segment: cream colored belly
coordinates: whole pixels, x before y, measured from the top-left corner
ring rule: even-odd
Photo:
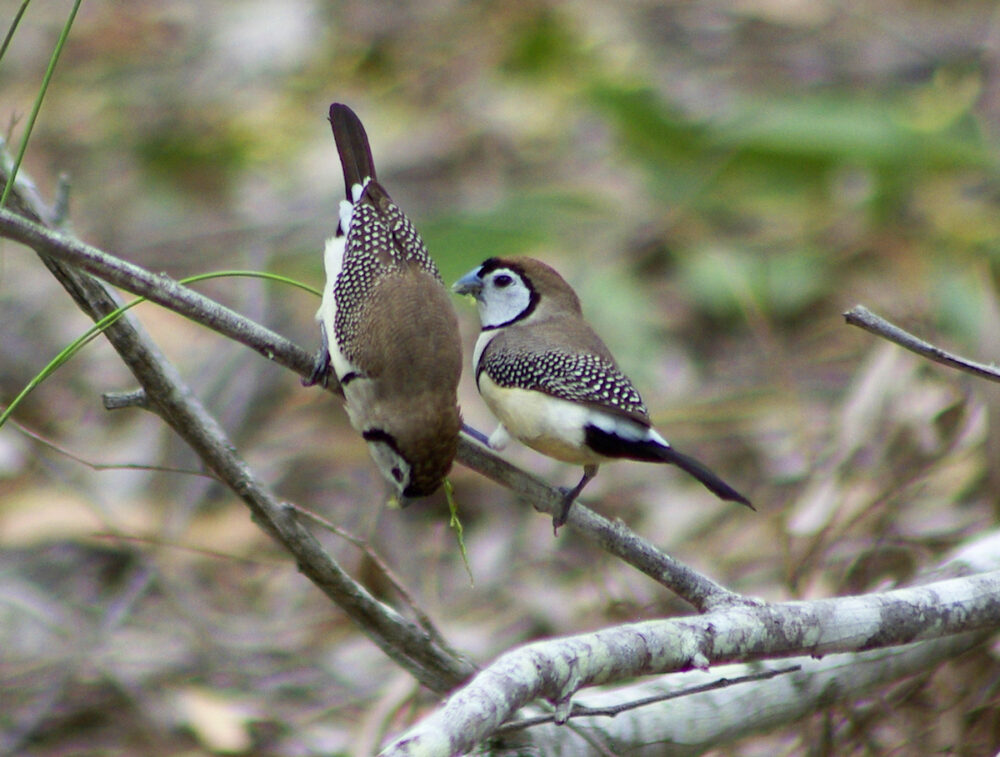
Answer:
[[[536,451],[562,461],[579,464],[597,463],[603,459],[584,445],[584,429],[591,411],[587,407],[535,391],[499,387],[483,372],[479,378],[479,390],[486,404],[511,435]]]

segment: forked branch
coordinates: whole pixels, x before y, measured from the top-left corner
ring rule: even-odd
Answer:
[[[122,289],[144,297],[224,335],[250,347],[266,358],[291,369],[303,377],[308,377],[313,369],[313,355],[281,336],[163,274],[156,274],[10,211],[0,209],[0,235],[17,241],[33,249],[47,260],[59,261],[87,272]],[[741,597],[665,554],[620,523],[613,523],[581,505],[572,509],[568,524],[575,531],[667,587],[701,611],[720,605],[743,601]],[[560,511],[562,494],[530,474],[508,463],[463,432],[458,452],[459,462],[516,492],[538,509],[551,515]],[[336,393],[340,389],[334,381],[329,388]]]

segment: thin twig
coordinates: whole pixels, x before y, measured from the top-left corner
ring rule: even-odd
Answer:
[[[749,682],[765,680],[801,670],[801,665],[793,665],[788,667],[732,678],[721,678],[716,681],[684,689],[674,692],[669,692],[605,707],[588,707],[584,705],[574,706],[572,716],[605,717],[614,717],[623,712],[676,698],[724,688]]]
[[[846,322],[890,341],[928,359],[991,381],[1000,382],[1000,368],[967,359],[944,350],[915,336],[875,314],[863,306],[858,305],[843,314]]]
[[[257,555],[253,556],[243,556],[235,554],[192,545],[187,543],[149,536],[140,536],[125,534],[115,531],[97,531],[88,535],[95,539],[102,540],[106,539],[118,543],[123,542],[140,544],[169,549],[233,563],[255,566],[277,567],[285,564],[284,560]]]
[[[410,609],[417,621],[438,644],[447,649],[454,652],[428,615],[422,610],[413,596],[384,560],[371,548],[368,542],[311,510],[286,501],[285,506],[294,510],[298,515],[309,520],[349,542],[366,556],[397,593],[405,605]]]
[[[750,682],[765,680],[801,670],[801,665],[793,665],[783,668],[775,669],[733,678],[722,678],[712,682],[604,707],[589,707],[575,702],[567,718],[594,717],[614,717],[623,712],[682,697],[689,696]],[[556,721],[556,714],[548,714],[511,722],[497,728],[494,734],[498,735]]]
[[[96,463],[78,455],[56,444],[16,421],[8,420],[23,434],[55,452],[95,471],[114,470],[138,470],[195,476],[199,476],[215,480],[219,480],[208,471],[192,469],[153,465],[142,463]]]
[[[115,410],[129,408],[134,408],[149,409],[149,402],[145,391],[141,389],[124,392],[107,392],[102,395],[102,401],[103,405],[106,410]]]

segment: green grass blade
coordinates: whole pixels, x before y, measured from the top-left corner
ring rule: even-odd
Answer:
[[[469,576],[471,585],[474,586],[474,577],[472,573],[467,551],[464,541],[464,529],[458,516],[458,511],[456,503],[453,496],[454,492],[453,487],[449,479],[445,479],[444,484],[444,490],[448,504],[450,514],[449,527],[455,531],[456,538],[465,568]]]
[[[23,1],[14,18],[0,47],[0,61],[1,63],[7,50],[19,24],[31,0],[23,0]]]
[[[5,205],[8,195],[15,181],[20,166],[26,151],[28,142],[57,63],[62,51],[82,0],[75,0],[74,4],[61,33],[51,57],[39,91],[34,103],[21,140],[17,155],[0,199],[0,209]]]
[[[278,274],[268,272],[237,270],[225,270],[200,274],[180,279],[178,283],[185,285],[215,278],[234,277],[244,277],[264,279],[292,286],[317,296],[323,296],[320,291],[300,281]]]
[[[81,336],[72,342],[55,356],[18,394],[0,415],[0,427],[2,427],[18,406],[35,388],[128,310],[147,300],[147,297],[139,297],[110,313],[98,321]],[[227,270],[194,275],[180,280],[181,285],[217,278],[230,277],[248,277],[264,279],[290,285],[319,296],[321,293],[306,284],[284,276],[267,272],[232,270]]]
[[[87,344],[95,338],[106,328],[117,320],[125,311],[146,300],[143,296],[106,315],[97,322],[81,336],[72,342],[55,356],[21,391],[0,415],[0,428],[4,425],[13,412],[27,396],[35,388],[82,349]]]

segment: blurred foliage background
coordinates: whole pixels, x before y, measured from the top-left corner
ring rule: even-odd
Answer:
[[[946,347],[988,362],[999,352],[997,135],[1000,130],[1000,18],[996,2],[920,0],[491,1],[409,0],[83,3],[40,114],[23,166],[50,198],[61,173],[71,178],[71,226],[79,237],[126,259],[178,277],[225,268],[267,269],[320,286],[322,240],[332,232],[343,183],[325,112],[334,99],[351,104],[367,125],[382,181],[418,227],[448,282],[491,255],[532,254],[554,264],[578,289],[589,317],[633,378],[667,438],[706,462],[756,502],[758,514],[725,505],[671,469],[627,463],[606,466],[583,500],[738,591],[774,600],[869,591],[910,577],[998,519],[996,389],[928,363],[844,325],[840,313],[858,302]],[[134,386],[110,349],[96,342],[32,394],[0,436],[0,748],[8,754],[362,754],[433,704],[313,588],[250,521],[244,507],[208,477],[149,468],[197,469],[199,463],[159,422],[139,411],[104,412],[99,394]],[[548,518],[458,465],[453,473],[476,585],[469,585],[439,498],[401,512],[384,508],[385,489],[338,403],[247,351],[147,303],[133,310],[278,494],[369,539],[455,644],[483,663],[517,642],[689,611],[657,585],[565,531],[553,541]],[[987,647],[928,674],[724,750],[729,753],[872,753],[994,753],[1000,744],[996,650]],[[88,323],[30,252],[5,242],[0,247],[0,401],[5,403]],[[16,145],[70,4],[35,0],[0,63],[0,131]],[[202,291],[312,348],[316,300],[300,291],[245,279],[206,281]],[[329,535],[329,550],[382,597],[397,600],[366,558]],[[571,484],[579,472],[521,448],[505,454],[554,483]],[[461,399],[467,421],[488,431],[492,422],[465,375]],[[472,304],[456,301],[470,354],[478,323]],[[0,23],[8,24],[21,3],[0,0]]]

